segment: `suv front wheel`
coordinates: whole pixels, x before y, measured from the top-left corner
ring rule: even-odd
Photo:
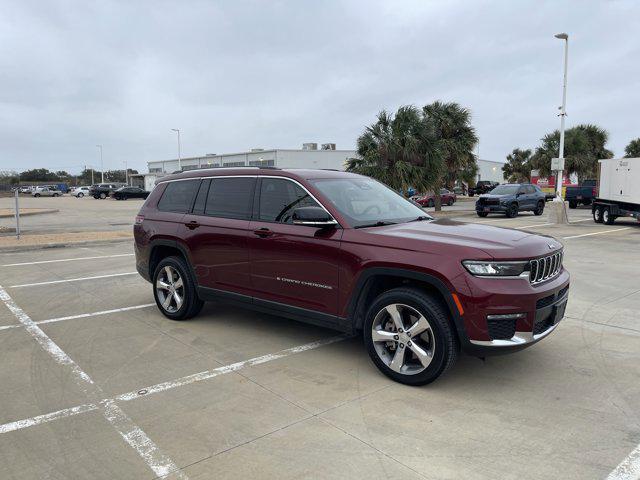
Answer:
[[[153,290],[156,303],[161,312],[167,317],[174,320],[185,320],[191,318],[199,313],[204,303],[197,295],[195,284],[190,275],[187,266],[181,257],[173,256],[162,259],[156,267],[153,277]]]
[[[458,354],[458,342],[449,322],[448,314],[441,304],[432,297],[417,289],[409,288],[397,288],[381,294],[369,308],[364,325],[364,339],[369,355],[378,368],[386,375],[396,381],[410,385],[424,385],[434,381],[454,364]]]

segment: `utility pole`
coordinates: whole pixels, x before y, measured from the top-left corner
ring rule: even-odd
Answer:
[[[180,129],[173,129],[171,130],[177,132],[178,148],[178,170],[181,171],[182,171],[181,164],[181,144],[180,133]]]
[[[129,184],[128,179],[128,173],[127,162],[128,161],[124,160],[125,172],[125,181],[128,187]]]
[[[104,173],[103,156],[103,152],[102,145],[96,145],[97,148],[98,146],[100,153],[101,171],[101,183],[104,183]]]
[[[562,187],[564,160],[565,121],[566,113],[566,102],[567,80],[568,58],[568,34],[565,33],[555,34],[555,37],[565,41],[564,50],[564,62],[563,85],[562,104],[560,108],[561,125],[560,128],[559,162],[562,169],[559,168],[556,172],[556,193],[556,199],[562,202]]]

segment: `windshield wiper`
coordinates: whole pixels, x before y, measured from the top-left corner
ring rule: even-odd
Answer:
[[[409,220],[409,222],[422,221],[429,220],[433,220],[433,217],[427,216],[418,216],[418,217],[411,220]]]
[[[391,225],[395,225],[396,223],[397,222],[382,221],[378,221],[370,224],[358,225],[354,227],[356,229],[372,227],[384,226]]]

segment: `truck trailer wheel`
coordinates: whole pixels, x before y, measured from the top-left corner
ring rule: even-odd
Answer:
[[[569,200],[569,208],[572,209],[576,209],[578,205],[578,202],[575,200]]]
[[[602,221],[607,225],[613,225],[616,217],[610,213],[610,208],[605,206],[602,212]]]
[[[602,223],[603,221],[603,210],[601,206],[595,206],[592,211],[594,223]]]

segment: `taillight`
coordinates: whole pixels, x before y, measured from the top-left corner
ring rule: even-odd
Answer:
[[[142,215],[137,215],[135,218],[135,224],[138,225],[142,224],[144,219],[144,216]]]

